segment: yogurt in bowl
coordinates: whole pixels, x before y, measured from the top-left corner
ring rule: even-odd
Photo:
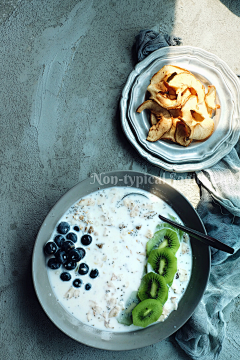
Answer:
[[[86,179],[67,192],[52,209],[41,226],[34,246],[32,264],[33,282],[39,300],[45,312],[58,328],[72,338],[89,346],[110,350],[129,350],[151,345],[171,335],[187,321],[200,301],[207,284],[210,268],[210,254],[208,246],[191,239],[181,239],[181,245],[176,254],[178,261],[177,273],[169,288],[168,299],[164,306],[162,314],[155,323],[148,327],[127,326],[118,322],[124,306],[128,306],[133,292],[137,293],[145,272],[151,270],[147,264],[146,245],[161,223],[157,215],[173,216],[182,223],[201,232],[205,232],[202,222],[188,200],[176,190],[156,177],[132,171],[117,171],[104,174],[110,178],[114,177],[120,180],[112,187],[107,184],[93,183],[92,178]],[[63,265],[54,270],[47,267],[49,259],[56,255],[45,255],[43,249],[46,243],[52,240],[58,235],[58,225],[62,222],[67,222],[69,226],[68,232],[76,235],[74,247],[84,249],[85,255],[73,270],[67,270]],[[107,207],[102,203],[88,203],[89,199],[93,199],[97,196],[100,202],[109,193],[117,198]],[[85,275],[79,274],[80,263],[85,263],[89,269]],[[91,236],[92,240],[89,245],[82,245],[82,238],[85,234]],[[67,271],[72,278],[67,281],[62,281],[60,275]],[[147,194],[148,199],[143,196],[135,195],[124,197],[124,193],[137,193]],[[72,284],[75,279],[81,280],[81,285],[78,289]],[[132,213],[131,201],[136,202],[135,206],[142,205]],[[94,277],[89,276],[92,270],[98,270],[98,275]],[[131,178],[131,183],[124,183],[122,179]],[[109,195],[103,202],[111,202]],[[89,290],[84,289],[87,284],[92,285]],[[102,216],[100,223],[96,218]]]
[[[46,257],[46,266],[50,262],[47,270],[50,283],[57,300],[63,308],[83,323],[100,330],[115,331],[133,331],[138,329],[135,325],[126,324],[124,317],[129,305],[131,311],[139,301],[137,294],[142,279],[146,271],[154,272],[150,264],[147,265],[146,245],[161,224],[157,214],[174,217],[180,221],[173,209],[165,202],[155,195],[137,188],[120,187],[122,188],[113,187],[107,189],[99,190],[80,199],[69,208],[59,221],[49,240],[51,244],[56,239],[57,244],[60,236],[64,244],[73,238],[72,246],[80,250],[84,255],[79,261],[75,261],[71,267],[68,260],[58,268],[51,268],[51,261],[55,255]],[[164,321],[172,311],[177,310],[178,304],[186,289],[190,278],[192,262],[192,252],[188,237],[185,233],[184,235],[179,236],[180,244],[176,254],[177,262],[177,270],[172,283],[168,290],[168,298],[157,321]]]

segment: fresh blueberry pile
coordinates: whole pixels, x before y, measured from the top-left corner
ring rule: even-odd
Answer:
[[[70,281],[72,277],[69,271],[76,269],[78,265],[78,262],[82,260],[85,256],[86,252],[84,248],[75,246],[78,240],[78,235],[74,232],[70,232],[70,227],[69,223],[65,222],[60,222],[57,227],[57,234],[52,241],[47,242],[44,247],[44,252],[46,256],[53,256],[48,259],[47,264],[48,267],[54,270],[58,269],[63,266],[64,270],[60,275],[61,281]],[[79,275],[85,275],[89,273],[89,278],[93,279],[99,275],[99,271],[97,269],[93,269],[89,272],[89,266],[85,263],[80,263],[77,271]],[[81,244],[86,247],[92,243],[92,237],[88,234],[84,234],[81,238]],[[83,282],[80,278],[76,278],[73,282],[73,286],[77,288],[81,287]],[[85,290],[90,290],[92,286],[89,282],[85,286]],[[80,231],[79,226],[74,226],[73,229],[76,233]]]

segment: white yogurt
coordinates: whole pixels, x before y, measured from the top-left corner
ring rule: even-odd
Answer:
[[[118,323],[117,317],[124,308],[128,299],[133,291],[138,291],[144,273],[147,260],[146,255],[146,244],[156,230],[156,226],[161,223],[158,214],[168,217],[169,214],[179,219],[175,212],[164,202],[153,194],[134,188],[111,188],[104,190],[100,190],[85,197],[76,202],[64,215],[59,222],[66,221],[72,226],[70,232],[74,232],[73,227],[78,225],[81,232],[75,232],[78,236],[78,240],[75,246],[84,248],[87,254],[79,263],[86,263],[89,267],[89,273],[85,275],[78,275],[78,267],[74,270],[68,271],[71,275],[71,280],[65,282],[60,279],[60,274],[66,269],[62,268],[56,270],[48,269],[49,280],[57,300],[66,310],[83,323],[101,330],[118,331],[132,331],[138,329],[134,325],[128,326]],[[191,248],[187,238],[181,244],[176,254],[178,261],[178,272],[169,291],[168,299],[163,308],[163,313],[158,321],[164,321],[171,311],[176,310],[179,302],[188,284],[190,278],[192,262]],[[92,234],[92,243],[88,246],[82,246],[81,241],[81,236],[88,233]],[[74,288],[72,284],[75,278],[80,278],[84,284],[79,288]],[[91,269],[98,269],[100,275],[93,280],[89,276]],[[144,194],[147,198],[140,195],[130,195],[123,199],[125,195],[131,193]],[[91,284],[91,289],[87,292],[84,287],[87,283]],[[55,230],[50,240],[53,240],[57,234]]]

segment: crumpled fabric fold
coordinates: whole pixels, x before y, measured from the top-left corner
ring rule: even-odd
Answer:
[[[240,142],[231,151],[228,155],[227,155],[220,161],[209,169],[205,169],[201,171],[197,172],[197,177],[202,184],[209,190],[213,198],[221,205],[234,215],[240,217],[240,160],[238,155],[240,152]]]
[[[210,360],[216,360],[221,352],[226,332],[226,323],[223,313],[224,308],[236,297],[240,294],[240,217],[236,217],[214,200],[208,190],[202,187],[201,199],[199,204],[197,210],[204,224],[208,234],[224,242],[235,249],[235,253],[231,255],[216,249],[211,248],[211,260],[212,262],[211,271],[207,288],[200,303],[191,317],[186,324],[176,332],[175,338],[180,347],[193,359]]]
[[[138,62],[142,61],[144,59],[151,53],[154,51],[163,47],[170,46],[175,46],[180,44],[181,40],[181,38],[164,34],[164,35],[152,30],[144,29],[146,30],[141,30],[135,39],[135,49],[137,57]]]

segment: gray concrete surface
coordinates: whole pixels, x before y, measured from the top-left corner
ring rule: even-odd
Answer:
[[[119,124],[118,101],[128,75],[133,67],[131,50],[135,35],[143,28],[151,28],[182,37],[184,45],[194,45],[213,52],[227,62],[234,72],[240,74],[240,49],[239,45],[240,31],[240,5],[238,1],[198,0],[148,0],[144,1],[132,0],[65,0],[3,0],[0,5],[0,85],[1,188],[0,285],[0,358],[4,360],[53,359],[157,359],[184,360],[189,359],[171,338],[139,351],[113,353],[89,348],[67,337],[48,319],[37,300],[31,280],[31,257],[35,238],[41,224],[48,212],[62,194],[89,175],[115,169],[133,169],[160,175],[160,170],[140,158],[124,137]],[[240,347],[240,299],[235,299],[225,311],[228,321],[226,338],[220,360],[238,359]]]

